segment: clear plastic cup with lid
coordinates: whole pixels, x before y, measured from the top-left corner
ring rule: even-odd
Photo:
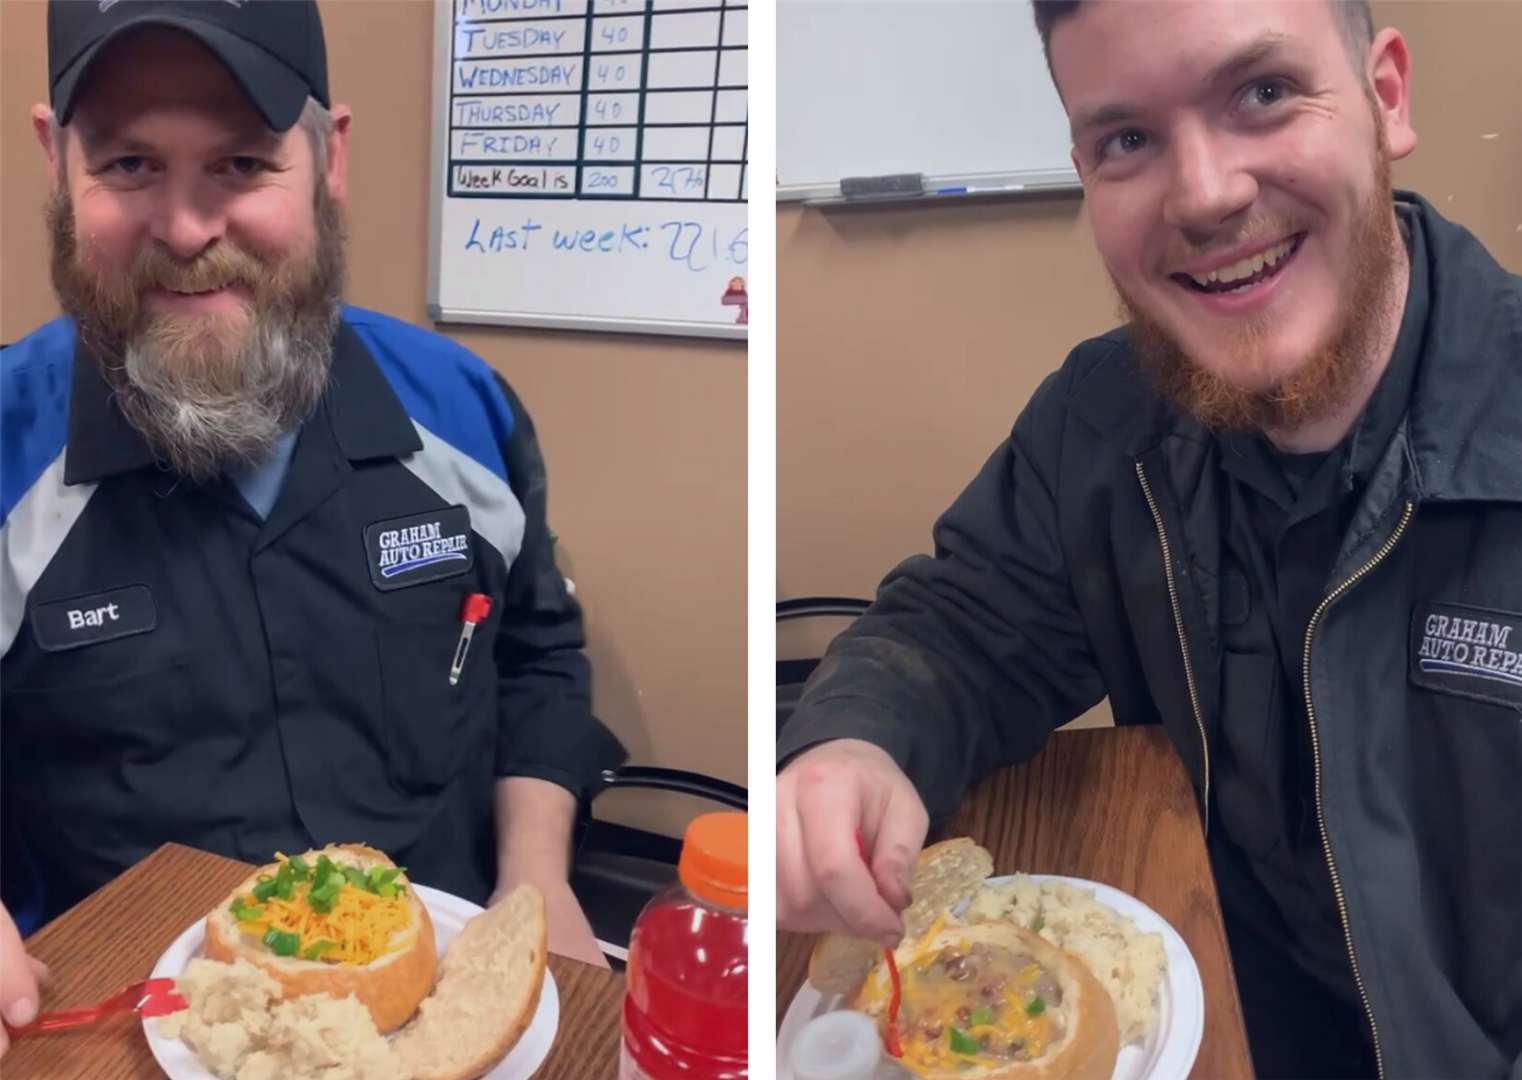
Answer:
[[[795,1080],[913,1080],[914,1074],[900,1062],[883,1052],[881,1037],[875,1023],[863,1013],[849,1010],[829,1012],[814,1018],[799,1029],[788,1051],[788,1060]]]

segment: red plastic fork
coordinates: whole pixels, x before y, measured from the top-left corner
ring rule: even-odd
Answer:
[[[901,998],[901,982],[893,950],[885,945],[883,951],[891,985],[891,994],[887,1012],[885,1030],[885,1045],[888,1052],[892,1057],[899,1058],[903,1057],[898,1031],[898,1015]],[[860,856],[870,869],[870,862],[861,830],[855,829],[855,839]]]
[[[175,991],[175,980],[171,978],[154,978],[131,984],[115,995],[97,1004],[41,1013],[30,1023],[19,1027],[7,1026],[13,1035],[31,1034],[93,1023],[106,1016],[120,1012],[134,1012],[145,1017],[164,1016],[188,1007],[185,998]]]

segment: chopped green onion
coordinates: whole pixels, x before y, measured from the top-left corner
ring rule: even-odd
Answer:
[[[262,907],[246,905],[240,897],[233,901],[229,909],[238,921],[248,921],[258,918],[262,913]]]
[[[1042,997],[1038,995],[1032,998],[1026,1007],[1027,1014],[1033,1017],[1041,1015],[1045,1011],[1046,1005]]]
[[[343,885],[342,881],[331,881],[321,889],[312,890],[308,895],[307,901],[314,911],[324,914],[332,910],[337,896]]]
[[[381,897],[390,899],[396,897],[400,891],[400,887],[393,882],[386,882],[377,886],[376,892]]]
[[[262,903],[270,899],[278,891],[278,883],[273,880],[259,882],[253,889],[252,894],[257,902]]]
[[[329,940],[321,940],[316,942],[302,953],[304,959],[310,961],[316,961],[322,952],[337,947],[339,943]]]
[[[311,873],[311,869],[301,856],[294,856],[289,859],[289,864],[292,868],[297,880],[303,881],[307,880]]]
[[[337,873],[337,868],[325,855],[320,857],[319,861],[313,876],[313,889],[320,888],[327,883],[333,874]]]
[[[299,944],[299,935],[291,932],[284,932],[271,928],[263,935],[262,943],[278,956],[294,956],[298,950]]]
[[[993,1010],[989,1007],[981,1007],[971,1013],[969,1024],[972,1026],[978,1026],[992,1024],[994,1017]]]
[[[1031,930],[1034,932],[1040,932],[1045,925],[1044,916],[1039,914],[1032,923]]]
[[[981,1052],[977,1041],[958,1029],[950,1028],[950,1048],[952,1052],[967,1055],[972,1055]]]
[[[367,891],[373,891],[369,886],[368,879],[363,871],[353,867],[344,867],[342,871],[349,883]]]
[[[281,865],[276,875],[275,881],[276,887],[276,893],[282,900],[288,900],[292,897],[296,876],[295,868],[288,862]]]

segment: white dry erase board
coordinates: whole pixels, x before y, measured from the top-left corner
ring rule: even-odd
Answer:
[[[1079,188],[1066,115],[1048,74],[1029,0],[781,0],[777,7],[777,199],[786,200],[838,198],[841,179],[911,173],[924,174],[927,188],[969,187]]]
[[[735,338],[747,337],[747,18],[746,0],[438,0],[435,28],[435,89],[429,313],[436,321]]]

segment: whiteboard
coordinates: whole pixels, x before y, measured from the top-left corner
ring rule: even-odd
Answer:
[[[840,179],[919,172],[935,187],[1079,188],[1079,180],[1071,162],[1069,123],[1047,70],[1029,0],[781,0],[777,8],[777,199],[838,198]]]
[[[748,324],[748,139],[747,4],[742,0],[436,0],[429,313],[435,321],[746,339]]]

